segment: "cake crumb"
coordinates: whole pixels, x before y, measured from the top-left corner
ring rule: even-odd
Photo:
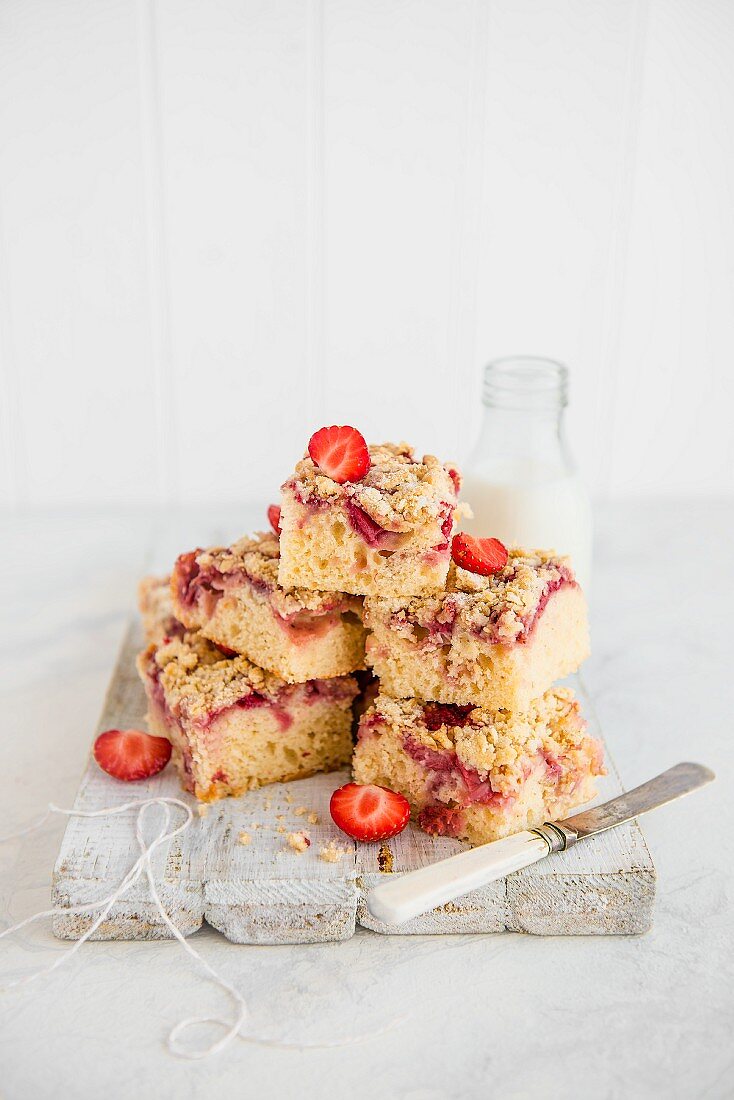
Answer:
[[[252,839],[249,833],[241,831],[238,837],[238,843],[242,845],[246,845],[250,844]]]
[[[378,862],[379,870],[383,873],[392,873],[393,869],[393,855],[389,846],[384,842],[380,847],[378,855]]]
[[[290,793],[286,793],[284,797],[285,797],[285,801],[289,804],[293,802],[293,797]]]
[[[347,849],[339,846],[333,839],[320,849],[319,858],[328,863],[335,863],[340,862],[343,857],[347,854]]]
[[[299,854],[304,852],[310,846],[311,842],[309,834],[303,831],[289,833],[287,839],[288,845]]]
[[[307,819],[310,825],[314,825],[318,824],[319,820],[318,814],[314,811],[311,811],[308,815]]]
[[[298,806],[294,811],[295,816],[302,816],[306,814],[308,810],[306,806]]]
[[[279,825],[275,831],[279,834],[284,834],[286,833],[286,829],[283,825]]]
[[[267,811],[269,811],[271,807],[272,803],[271,799],[267,798],[266,800],[265,798],[264,809]]]
[[[197,812],[199,817],[202,818],[207,816],[209,811],[209,806],[206,804],[199,804],[197,807]]]
[[[285,820],[285,815],[283,814],[279,814],[276,816],[276,820],[281,822]]]

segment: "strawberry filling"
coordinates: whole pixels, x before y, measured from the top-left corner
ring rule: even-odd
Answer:
[[[462,831],[464,818],[460,810],[437,804],[431,804],[422,809],[418,816],[419,826],[426,832],[433,835],[453,837],[459,835]]]
[[[199,550],[179,556],[174,569],[174,577],[179,600],[185,608],[199,607],[207,618],[212,616],[221,597],[229,589],[248,583],[255,589],[264,593],[270,592],[263,579],[252,577],[243,570],[239,570],[224,574],[213,565],[203,570],[196,560]]]
[[[386,550],[397,550],[402,539],[400,533],[387,530],[381,526],[350,498],[345,503],[345,508],[348,519],[354,531],[372,548]]]
[[[331,680],[312,680],[301,684],[284,687],[272,700],[257,692],[247,693],[230,705],[211,711],[200,725],[205,729],[209,728],[215,720],[230,709],[248,710],[263,707],[270,708],[281,730],[285,731],[292,725],[293,719],[289,709],[291,704],[303,704],[310,705],[320,701],[328,701],[336,703],[343,701],[351,702],[355,694],[354,685],[350,677],[342,677]]]
[[[376,732],[377,727],[383,723],[384,719],[383,715],[377,712],[365,715],[360,719],[357,731],[357,741],[366,740],[377,735]]]
[[[449,595],[444,601],[442,608],[436,617],[420,623],[411,621],[407,616],[406,611],[402,609],[394,613],[390,618],[390,626],[392,630],[405,635],[427,649],[434,649],[450,643],[458,613],[458,609],[455,599]]]
[[[457,498],[461,489],[461,476],[458,470],[454,467],[448,467],[447,471],[453,483]]]
[[[453,517],[453,506],[445,502],[442,506],[442,513],[441,531],[443,538],[442,542],[433,547],[433,550],[437,552],[443,552],[448,550],[454,522]]]
[[[555,755],[549,752],[544,751],[541,754],[545,763],[548,778],[555,783],[559,781],[563,774],[564,770],[561,764]]]
[[[424,708],[423,722],[431,732],[435,732],[442,726],[452,726],[464,727],[469,721],[469,716],[474,708],[471,704],[467,705],[432,703],[427,703]]]
[[[549,582],[546,586],[533,612],[523,620],[523,630],[518,639],[518,644],[526,644],[532,635],[535,626],[552,596],[559,591],[567,586],[578,587],[577,583],[570,571],[564,569],[560,576]]]
[[[403,748],[410,757],[425,768],[431,771],[445,773],[453,772],[456,765],[456,757],[454,753],[436,750],[424,745],[410,735],[406,735],[403,742]]]
[[[527,644],[532,638],[534,629],[549,601],[557,592],[569,586],[578,587],[571,570],[561,567],[554,570],[554,575],[548,580],[536,605],[521,621],[521,630],[511,643],[503,633],[502,618],[507,608],[501,601],[495,608],[488,611],[482,624],[471,627],[471,632],[488,645]],[[388,621],[391,629],[426,649],[435,649],[452,642],[452,636],[461,612],[461,605],[467,599],[463,593],[449,593],[444,599],[442,608],[434,618],[420,620],[411,618],[405,609],[401,609],[392,614]],[[508,582],[512,580],[512,573],[506,575]]]
[[[403,747],[406,754],[428,771],[434,773],[429,786],[431,791],[436,794],[443,788],[451,791],[452,800],[462,808],[474,804],[490,806],[494,809],[500,809],[514,802],[515,795],[505,795],[493,789],[489,775],[482,777],[478,771],[468,767],[459,760],[455,752],[437,750],[424,745],[409,734],[403,740]],[[455,708],[460,711],[473,708]]]

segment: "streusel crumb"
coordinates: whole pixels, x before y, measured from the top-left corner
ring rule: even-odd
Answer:
[[[371,465],[366,475],[358,482],[340,485],[321,472],[307,454],[297,465],[294,476],[288,483],[303,503],[319,501],[330,502],[348,496],[383,529],[395,532],[404,532],[434,521],[440,516],[446,501],[455,501],[456,491],[449,469],[455,469],[454,464],[445,464],[433,455],[424,455],[421,461],[415,457],[413,448],[405,443],[396,444],[386,443],[369,447]]]
[[[249,845],[252,839],[249,833],[241,831],[238,837],[238,843],[242,845]]]
[[[229,657],[199,634],[188,632],[181,638],[170,639],[151,651],[151,659],[158,668],[160,681],[170,708],[194,721],[207,719],[211,714],[232,706],[247,695],[254,694],[273,702],[286,685],[279,677],[262,669],[243,656]]]
[[[326,845],[322,846],[319,852],[319,858],[328,863],[337,863],[341,861],[344,856],[348,853],[348,849],[338,846],[335,841],[331,840]]]
[[[414,637],[416,626],[419,631],[443,624],[451,631],[465,629],[483,635],[494,644],[512,644],[523,639],[532,626],[535,614],[549,592],[565,584],[576,584],[569,558],[558,556],[548,551],[510,548],[506,567],[488,577],[473,573],[450,563],[445,592],[410,598],[368,598],[366,605],[366,621],[369,626],[373,614],[382,617],[389,615],[392,629]]]
[[[309,833],[303,831],[289,833],[287,838],[288,846],[298,853],[304,853],[311,844]]]
[[[246,581],[257,591],[264,592],[273,609],[281,618],[288,620],[300,612],[323,613],[353,609],[358,614],[362,605],[357,597],[331,592],[324,592],[294,587],[282,588],[278,583],[280,544],[277,535],[265,531],[242,538],[228,547],[214,547],[196,552],[195,563],[198,570],[197,578],[206,581],[209,577],[227,590]]]
[[[532,704],[527,713],[505,710],[491,711],[478,707],[466,709],[461,725],[441,724],[436,727],[426,725],[426,712],[434,708],[440,720],[441,707],[429,703],[424,705],[413,699],[394,699],[385,695],[377,696],[375,711],[382,723],[397,733],[410,729],[413,743],[433,752],[455,752],[458,758],[484,775],[491,771],[516,769],[526,753],[529,739],[537,738],[540,729],[548,738],[563,744],[565,749],[581,742],[585,735],[585,726],[578,702],[570,689],[558,688],[547,692]]]

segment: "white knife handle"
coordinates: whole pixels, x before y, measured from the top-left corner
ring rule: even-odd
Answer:
[[[529,865],[549,854],[549,843],[536,833],[523,831],[506,838],[479,846],[416,870],[393,878],[371,890],[366,899],[367,909],[375,919],[386,924],[399,924],[468,892]]]

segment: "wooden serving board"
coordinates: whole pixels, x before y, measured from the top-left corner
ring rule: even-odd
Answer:
[[[408,871],[461,850],[466,845],[448,838],[431,838],[411,825],[398,837],[380,844],[354,844],[332,824],[328,810],[330,793],[349,778],[346,771],[266,788],[212,804],[182,835],[155,853],[153,863],[160,894],[172,920],[187,935],[207,921],[235,943],[277,944],[340,940],[353,936],[356,925],[391,934],[522,932],[544,935],[643,933],[650,927],[655,893],[655,869],[638,824],[632,823],[580,844],[398,927],[385,927],[368,915],[365,893],[386,874]],[[55,906],[69,908],[110,895],[139,855],[134,833],[135,810],[115,817],[69,819],[52,879]],[[126,635],[108,692],[98,729],[140,727],[146,710],[144,693],[134,667],[134,658],[143,643],[137,622]],[[182,793],[172,766],[150,781],[123,785],[101,772],[91,757],[75,801],[75,809],[92,810],[159,795],[180,797],[196,808],[195,800]],[[96,939],[156,939],[170,936],[149,896],[143,879],[117,903],[95,934]],[[54,932],[59,938],[76,939],[90,926],[94,915],[58,914],[54,920]],[[285,832],[304,828],[311,834],[311,847],[301,855],[287,847]],[[599,784],[601,802],[622,791],[614,766],[607,754],[608,776]],[[320,859],[319,850],[331,839],[347,851],[337,864]],[[314,826],[293,811],[303,806],[319,815]],[[591,727],[596,722],[589,701],[581,699]],[[241,831],[251,834],[251,844],[239,844]]]

